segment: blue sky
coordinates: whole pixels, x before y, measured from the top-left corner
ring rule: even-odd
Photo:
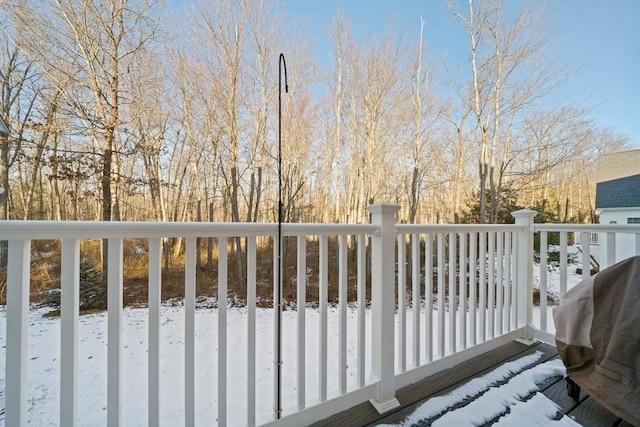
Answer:
[[[592,116],[599,126],[611,128],[628,136],[635,148],[640,148],[640,0],[550,0],[547,7],[556,14],[555,22],[559,38],[558,43],[564,58],[578,70],[578,74],[568,83],[566,96],[575,102],[587,101],[593,108]],[[468,42],[465,37],[464,29],[457,23],[443,0],[276,0],[283,6],[288,17],[297,18],[305,22],[313,43],[313,52],[319,63],[329,63],[331,50],[328,34],[329,25],[342,9],[351,21],[356,37],[368,32],[385,32],[387,20],[394,15],[397,25],[406,31],[407,37],[419,32],[420,15],[425,19],[425,37],[427,54],[450,68],[466,55]]]

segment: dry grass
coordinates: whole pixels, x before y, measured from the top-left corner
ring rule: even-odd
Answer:
[[[125,239],[123,245],[123,305],[128,306],[146,306],[148,301],[148,243],[146,239]],[[32,303],[42,303],[53,289],[59,287],[61,254],[60,241],[33,241],[32,246],[31,279],[31,292],[30,299]],[[185,295],[185,285],[184,244],[176,251],[168,245],[164,248],[162,260],[162,279],[161,300],[167,303],[181,303]],[[199,306],[213,306],[217,305],[218,283],[218,259],[217,246],[212,247],[212,264],[207,263],[207,239],[202,239],[199,265],[196,271],[196,297]],[[256,297],[259,306],[271,306],[273,301],[274,260],[273,239],[263,238],[258,241],[256,260]],[[229,298],[228,303],[232,305],[243,305],[246,301],[246,249],[243,241],[241,254],[234,249],[233,241],[229,240],[227,285]],[[286,238],[283,248],[283,298],[285,307],[293,307],[297,298],[296,238]],[[307,241],[306,276],[306,298],[310,305],[317,304],[319,297],[318,284],[319,252],[318,241],[311,239]],[[328,299],[330,303],[338,303],[338,238],[330,238],[328,246]],[[90,261],[100,270],[101,266],[102,241],[98,240],[82,240],[80,248],[80,259]],[[348,253],[348,279],[347,292],[349,301],[356,301],[356,273],[355,248]],[[6,304],[6,269],[0,269],[0,304]]]

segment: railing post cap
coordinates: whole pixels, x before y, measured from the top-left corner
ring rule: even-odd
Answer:
[[[528,209],[522,209],[511,213],[512,216],[517,219],[524,218],[530,219],[532,220],[538,213],[537,211]]]
[[[392,203],[379,203],[368,206],[367,209],[371,214],[383,213],[395,213],[400,210],[400,206]]]

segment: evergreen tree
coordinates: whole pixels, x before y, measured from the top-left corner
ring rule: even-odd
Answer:
[[[107,290],[102,281],[102,274],[100,270],[96,268],[94,264],[88,260],[82,260],[80,263],[80,278],[79,301],[79,310],[106,309],[107,303]],[[45,304],[59,310],[60,308],[60,283],[47,299]]]

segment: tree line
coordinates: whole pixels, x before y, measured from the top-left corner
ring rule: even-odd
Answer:
[[[328,31],[332,45],[331,60],[325,63],[311,54],[312,44],[302,22],[285,25],[286,11],[277,3],[259,0],[192,1],[180,11],[157,0],[6,0],[1,3],[0,113],[11,133],[1,139],[0,180],[5,191],[0,197],[0,219],[275,222],[278,208],[277,143],[278,54],[282,52],[287,58],[289,93],[283,93],[282,137],[284,220],[288,222],[368,222],[367,205],[380,201],[400,204],[400,222],[452,222],[467,217],[473,205],[480,223],[498,222],[507,201],[513,198],[521,206],[550,205],[558,220],[581,219],[594,210],[594,161],[598,154],[627,147],[628,139],[611,129],[602,129],[590,118],[588,104],[570,104],[556,96],[576,71],[558,56],[548,11],[541,3],[522,2],[516,12],[509,14],[501,1],[474,0],[446,4],[460,32],[466,36],[466,61],[455,67],[444,64],[426,49],[425,20],[418,19],[414,28],[402,28],[391,20],[382,35],[355,36],[348,15],[337,13]]]

